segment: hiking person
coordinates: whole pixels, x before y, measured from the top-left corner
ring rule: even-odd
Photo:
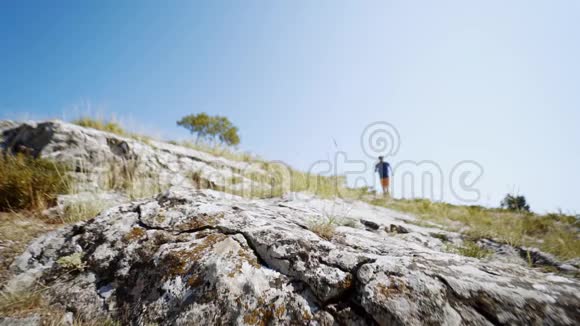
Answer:
[[[383,156],[378,157],[379,161],[375,167],[375,172],[378,172],[379,176],[381,180],[381,184],[384,196],[388,196],[389,194],[389,171],[390,169],[392,174],[392,169],[389,163],[383,160]]]

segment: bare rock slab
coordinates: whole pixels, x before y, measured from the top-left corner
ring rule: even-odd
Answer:
[[[137,201],[107,209],[94,219],[47,234],[35,241],[13,266],[15,275],[10,284],[22,286],[39,282],[49,287],[53,301],[78,315],[115,318],[124,324],[201,325],[257,325],[261,324],[282,325],[296,324],[317,325],[575,325],[580,318],[580,285],[577,279],[538,272],[517,264],[480,260],[438,251],[413,239],[430,237],[411,227],[408,234],[379,232],[362,228],[340,226],[329,242],[307,229],[307,221],[322,217],[315,210],[297,209],[299,202],[282,203],[284,199],[250,200],[211,190],[195,190],[175,187],[153,199]],[[83,257],[75,264],[63,264],[63,257]]]

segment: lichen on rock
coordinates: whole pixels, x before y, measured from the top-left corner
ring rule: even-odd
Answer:
[[[422,325],[426,323],[444,325],[476,324],[573,324],[578,320],[580,303],[579,286],[576,280],[561,276],[553,277],[518,265],[499,262],[485,262],[432,249],[405,238],[377,230],[364,230],[346,227],[337,229],[341,240],[328,241],[302,227],[306,221],[317,216],[316,212],[298,211],[272,200],[250,200],[226,195],[215,191],[173,188],[153,199],[121,205],[104,211],[94,219],[46,235],[38,240],[16,261],[13,282],[27,278],[49,287],[54,301],[82,315],[112,318],[124,323],[195,324],[236,324],[255,325],[300,323],[325,325],[335,323],[352,325],[381,324]],[[59,260],[81,252],[83,267],[64,278],[55,276],[59,271]],[[156,222],[159,215],[166,216],[165,222]],[[501,273],[490,273],[490,266]],[[70,301],[71,295],[79,300]]]

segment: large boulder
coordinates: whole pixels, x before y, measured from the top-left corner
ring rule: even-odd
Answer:
[[[15,275],[7,286],[14,288],[40,283],[48,287],[53,303],[83,318],[115,318],[124,324],[203,325],[264,325],[268,324],[355,325],[575,325],[580,318],[580,284],[576,279],[536,271],[521,265],[495,261],[483,261],[437,250],[440,239],[430,238],[429,230],[405,223],[406,216],[392,216],[390,211],[360,206],[356,217],[379,224],[378,230],[357,224],[337,227],[328,241],[311,231],[313,222],[326,218],[317,208],[316,199],[309,203],[295,199],[250,200],[211,190],[195,190],[175,187],[155,198],[125,204],[106,210],[92,220],[63,228],[37,239],[12,266]],[[403,234],[384,232],[385,227],[394,222],[410,231]]]
[[[67,165],[77,172],[76,178],[80,179],[79,185],[86,191],[95,191],[103,188],[103,181],[108,182],[119,175],[142,176],[152,180],[142,187],[151,187],[151,182],[163,187],[172,185],[191,186],[196,181],[191,178],[202,179],[210,186],[219,189],[226,188],[241,192],[260,191],[266,195],[271,188],[269,184],[258,183],[247,177],[251,175],[261,175],[268,174],[259,165],[246,162],[233,161],[189,148],[155,140],[136,139],[94,129],[87,128],[56,120],[48,121],[18,123],[6,120],[0,120],[0,148],[10,152],[25,152],[35,156],[50,159]]]

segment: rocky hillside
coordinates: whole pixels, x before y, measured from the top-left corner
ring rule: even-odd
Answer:
[[[72,166],[86,191],[102,191],[105,182],[112,178],[127,175],[131,177],[138,176],[142,179],[147,179],[142,186],[151,187],[157,186],[165,187],[174,185],[192,186],[192,174],[218,188],[227,187],[231,190],[254,189],[262,189],[266,192],[270,186],[263,183],[258,184],[244,176],[248,176],[267,174],[256,164],[229,160],[192,149],[150,139],[139,140],[59,121],[31,122],[19,124],[11,121],[0,121],[0,132],[3,136],[2,147],[11,152],[27,152],[35,156],[51,159]]]
[[[117,203],[88,221],[62,227],[33,241],[11,266],[12,274],[4,289],[7,293],[43,286],[52,305],[68,313],[65,322],[78,318],[85,320],[115,320],[122,324],[159,325],[426,325],[575,325],[580,318],[580,282],[575,278],[558,273],[529,268],[519,249],[489,241],[481,244],[494,253],[485,259],[471,258],[448,252],[447,247],[462,244],[463,236],[433,227],[418,226],[414,217],[358,201],[320,199],[304,193],[289,193],[282,197],[263,199],[250,199],[210,189],[197,189],[189,173],[197,173],[214,186],[254,185],[255,181],[242,171],[269,173],[249,163],[229,161],[200,152],[155,141],[144,142],[59,122],[22,124],[0,123],[4,136],[4,148],[10,151],[27,151],[34,155],[75,165],[73,172],[88,194],[99,190],[112,165],[138,160],[137,170],[167,187],[157,195],[140,199],[120,196]],[[577,271],[576,266],[551,261],[560,270]],[[10,325],[18,320],[6,318],[3,322]],[[533,253],[549,260],[543,253]],[[238,182],[222,182],[233,178]]]

